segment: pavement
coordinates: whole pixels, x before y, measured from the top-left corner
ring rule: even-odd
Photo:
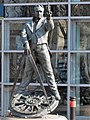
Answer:
[[[67,118],[63,116],[57,115],[47,114],[49,115],[46,115],[41,118],[24,118],[10,117],[0,117],[0,120],[26,120],[24,119],[31,120],[69,120]]]

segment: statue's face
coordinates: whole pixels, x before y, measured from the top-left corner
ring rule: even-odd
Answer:
[[[41,19],[43,16],[43,11],[39,9],[35,10],[35,17],[39,19]]]

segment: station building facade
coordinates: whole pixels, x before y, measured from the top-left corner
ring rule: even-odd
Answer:
[[[54,20],[55,27],[53,31],[49,34],[48,40],[50,49],[52,53],[52,57],[51,60],[55,76],[56,81],[61,97],[62,98],[58,107],[53,113],[54,114],[65,115],[69,120],[70,118],[70,96],[75,96],[76,98],[76,118],[79,119],[89,119],[90,117],[90,11],[90,1],[88,0],[34,0],[4,0],[0,2],[0,56],[0,109],[0,116],[4,116],[7,111],[9,106],[10,94],[12,90],[13,83],[15,82],[18,68],[20,63],[20,59],[23,53],[23,47],[21,39],[21,31],[23,27],[24,24],[32,19],[33,13],[33,6],[39,4],[40,4],[44,5],[45,9],[48,4],[51,6],[52,14],[52,16]],[[36,86],[40,87],[39,83],[37,83],[35,78],[34,77],[30,84],[30,86],[36,87]],[[22,74],[19,75],[18,81],[16,85],[18,87],[22,78]],[[40,72],[42,77],[43,77],[43,82],[46,87],[47,85],[46,80],[45,80],[42,72]]]

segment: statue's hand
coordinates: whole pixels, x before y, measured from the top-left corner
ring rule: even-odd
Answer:
[[[48,19],[49,21],[52,16],[52,11],[48,11],[50,12],[47,12],[47,21]]]
[[[30,47],[28,41],[27,43],[26,41],[25,46],[24,54],[27,55],[31,54],[31,52]]]
[[[47,20],[50,20],[50,18],[52,15],[51,6],[49,5],[48,4],[46,14]]]

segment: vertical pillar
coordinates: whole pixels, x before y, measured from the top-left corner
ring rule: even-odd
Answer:
[[[70,120],[76,120],[76,97],[70,97]]]

